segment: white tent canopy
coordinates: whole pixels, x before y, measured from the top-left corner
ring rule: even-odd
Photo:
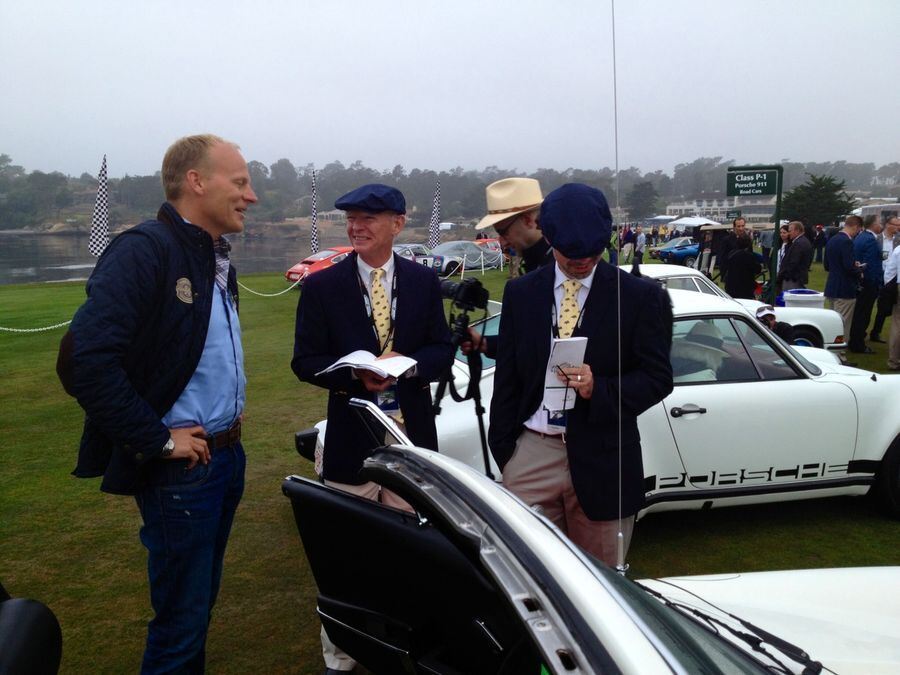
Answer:
[[[705,225],[718,225],[721,223],[702,217],[684,217],[670,222],[668,226],[677,228],[690,226]]]

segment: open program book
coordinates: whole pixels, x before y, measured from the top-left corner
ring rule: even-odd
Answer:
[[[345,367],[369,370],[384,378],[399,378],[417,364],[416,360],[405,356],[396,356],[378,360],[374,354],[365,350],[356,350],[339,359],[328,367],[315,375],[321,375]]]

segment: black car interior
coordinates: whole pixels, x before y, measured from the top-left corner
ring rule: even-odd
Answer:
[[[443,522],[442,517],[407,494],[402,494],[419,512],[414,514],[387,507],[295,475],[283,481],[283,492],[290,498],[297,527],[319,591],[318,606],[322,623],[333,642],[373,673],[520,674],[541,672],[542,660],[524,624],[478,561],[478,545]]]

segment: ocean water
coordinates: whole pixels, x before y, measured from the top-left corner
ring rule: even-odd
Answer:
[[[87,280],[97,260],[88,252],[88,235],[68,235],[0,233],[0,284],[9,284]],[[255,238],[232,236],[232,261],[240,273],[263,272],[283,272],[309,254],[309,242],[304,238],[263,237]],[[344,240],[332,242],[322,241],[321,246],[344,244]]]

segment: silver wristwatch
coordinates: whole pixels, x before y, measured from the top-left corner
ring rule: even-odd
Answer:
[[[170,437],[164,446],[161,453],[161,457],[165,458],[169,457],[173,454],[175,447],[175,443],[174,439],[170,435]]]

